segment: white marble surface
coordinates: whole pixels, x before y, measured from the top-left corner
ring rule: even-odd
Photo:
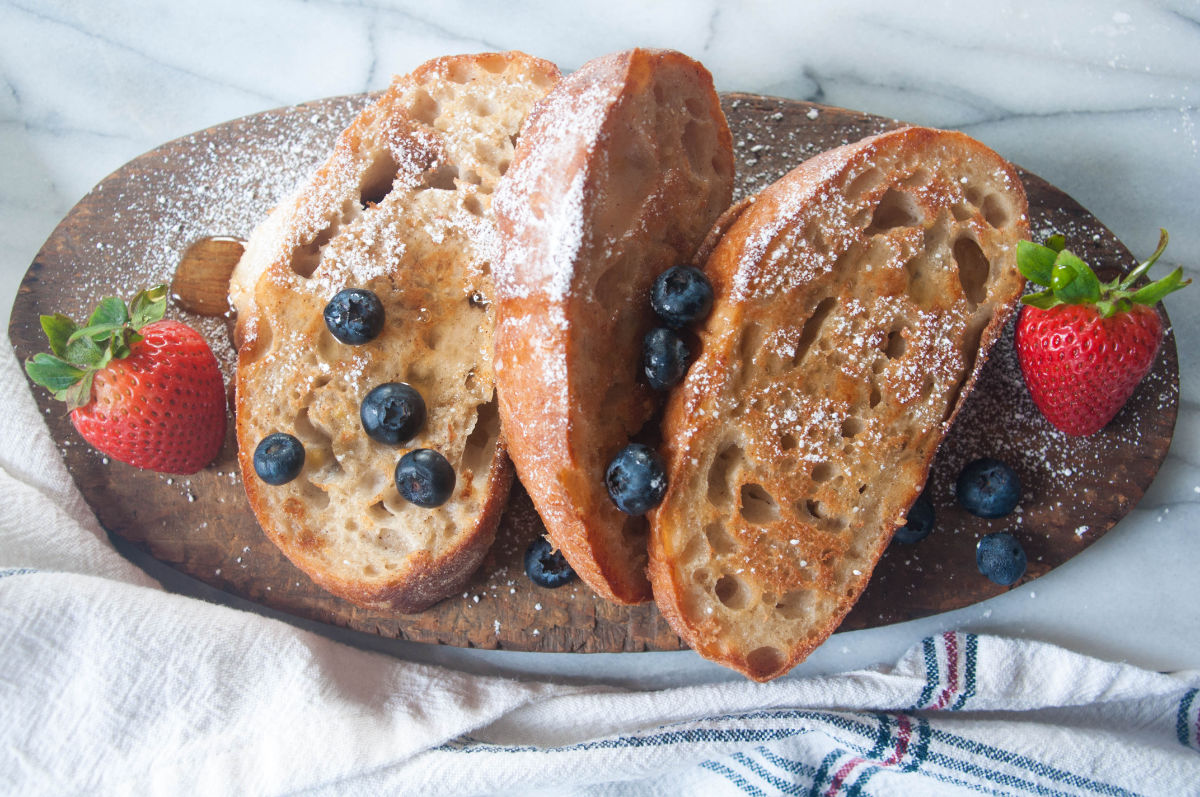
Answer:
[[[262,2],[24,2],[0,2],[2,85],[0,104],[0,312],[6,321],[22,273],[61,217],[102,177],[142,152],[189,132],[270,107],[384,87],[389,76],[442,53],[517,48],[554,60],[567,71],[596,55],[635,45],[674,47],[706,62],[721,89],[777,94],[964,130],[1073,195],[1142,257],[1152,251],[1160,225],[1173,234],[1165,261],[1195,274],[1200,252],[1197,199],[1200,195],[1200,2],[987,2],[862,0],[820,9],[806,3],[613,0],[603,3],[408,3],[269,0]],[[890,628],[836,635],[796,672],[826,672],[892,660],[924,635],[949,628],[1033,637],[1159,670],[1200,669],[1200,613],[1195,590],[1200,559],[1200,415],[1196,412],[1200,386],[1200,287],[1167,299],[1179,340],[1183,401],[1171,455],[1141,505],[1086,553],[1037,581],[981,605]],[[470,651],[416,645],[317,627],[342,640],[414,659],[443,662],[481,672],[651,685],[730,677],[688,653],[583,656]],[[235,605],[245,605],[130,553],[174,589]]]

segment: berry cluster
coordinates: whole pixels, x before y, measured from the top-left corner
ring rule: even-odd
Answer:
[[[970,513],[982,518],[999,518],[1007,515],[1015,509],[1021,497],[1021,482],[1015,471],[1004,463],[990,458],[982,458],[969,463],[962,469],[956,482],[956,496],[960,505]],[[979,571],[995,583],[1007,586],[1019,580],[1025,573],[1027,558],[1021,543],[1009,532],[997,532],[984,535],[977,544],[976,560]],[[923,540],[933,530],[936,520],[933,504],[924,493],[914,503],[907,514],[906,523],[895,531],[894,539],[902,543],[913,544]]]
[[[652,308],[664,325],[650,330],[643,339],[642,370],[650,386],[656,390],[667,390],[679,382],[687,370],[690,352],[678,330],[706,317],[712,308],[713,292],[711,284],[703,272],[692,266],[678,265],[668,269],[658,276],[652,286],[650,299]],[[605,479],[610,497],[621,511],[633,515],[643,514],[658,505],[665,495],[667,487],[665,466],[660,456],[651,447],[638,443],[631,443],[617,453],[606,470]]]
[[[364,432],[372,439],[387,445],[401,445],[414,438],[426,421],[426,404],[417,390],[407,383],[389,382],[374,387],[364,398],[358,411]],[[420,448],[408,451],[399,459],[394,472],[394,481],[401,496],[415,505],[428,508],[440,506],[452,495],[456,480],[453,468],[443,455],[431,449]],[[361,289],[346,289],[331,298],[324,311],[325,325],[336,339],[347,345],[364,345],[382,333],[385,317],[382,303],[372,291]],[[265,437],[256,448],[253,461],[256,473],[266,483],[274,485],[285,484],[298,476],[303,467],[305,455],[303,444],[292,435],[277,432]]]

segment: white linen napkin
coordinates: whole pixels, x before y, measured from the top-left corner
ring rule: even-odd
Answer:
[[[272,619],[168,593],[114,550],[72,483],[40,419],[19,366],[7,349],[0,359],[0,791],[23,794],[103,793],[200,794],[355,793],[434,794],[882,794],[1200,794],[1200,672],[1160,674],[1080,656],[1043,643],[955,633],[927,639],[890,668],[814,678],[785,678],[769,684],[727,683],[645,692],[482,677],[359,651]]]

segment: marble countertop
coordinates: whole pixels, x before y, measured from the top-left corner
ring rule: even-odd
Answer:
[[[808,100],[964,131],[1066,191],[1091,211],[1142,258],[1153,250],[1160,225],[1173,237],[1163,262],[1195,276],[1200,257],[1200,132],[1200,6],[1193,0],[1150,2],[970,3],[863,0],[835,4],[659,2],[443,4],[277,0],[258,3],[76,2],[0,2],[0,29],[6,30],[0,110],[0,310],[6,322],[20,278],[55,225],[96,182],[135,156],[171,139],[246,114],[315,98],[383,88],[390,77],[439,54],[515,48],[554,60],[567,72],[594,56],[636,45],[677,48],[705,62],[722,91],[745,91]],[[1046,576],[983,604],[883,629],[836,634],[795,672],[810,674],[890,662],[925,635],[947,629],[1026,636],[1158,670],[1200,669],[1200,610],[1194,596],[1200,552],[1200,413],[1199,303],[1189,296],[1196,288],[1166,299],[1179,343],[1182,401],[1172,452],[1140,506],[1085,553]],[[409,658],[485,672],[654,686],[735,677],[687,652],[643,654],[518,654],[422,646],[294,621],[349,643]],[[174,590],[245,608],[254,607],[187,579],[132,550],[125,552]]]

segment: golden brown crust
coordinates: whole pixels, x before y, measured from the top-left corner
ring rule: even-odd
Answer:
[[[386,581],[367,582],[359,579],[341,577],[330,569],[322,557],[311,555],[319,546],[313,529],[304,529],[297,536],[281,533],[276,523],[261,525],[265,534],[300,569],[322,588],[363,608],[415,614],[456,593],[476,570],[493,543],[514,476],[513,470],[501,443],[496,449],[496,461],[490,469],[486,499],[471,530],[460,535],[454,546],[433,557],[426,551],[417,551],[411,557],[404,572]],[[247,479],[245,485],[251,505],[266,506],[257,493],[271,488],[254,479]],[[253,475],[252,451],[239,449],[239,465]]]
[[[531,114],[513,163],[498,190],[496,203],[503,253],[497,273],[498,325],[496,344],[497,380],[503,432],[519,475],[554,541],[585,582],[606,598],[621,603],[643,602],[651,597],[645,574],[645,521],[619,513],[607,495],[602,476],[608,461],[651,419],[657,400],[638,377],[641,339],[654,322],[647,297],[652,280],[666,267],[690,260],[708,228],[730,201],[733,174],[731,137],[709,75],[699,63],[670,51],[633,50],[594,60],[564,80]]]
[[[527,113],[560,76],[552,64],[517,52],[438,58],[401,77],[340,136],[327,163],[255,231],[230,285],[240,335],[236,397],[239,461],[249,502],[266,535],[302,570],[325,589],[364,607],[414,613],[455,592],[479,565],[493,539],[514,473],[499,436],[492,369],[492,265],[495,249],[491,194],[512,156],[513,142]],[[411,383],[425,399],[428,420],[412,441],[394,448],[368,439],[361,427],[357,409],[370,389],[390,380]],[[448,458],[456,473],[455,491],[443,506],[425,510],[402,500],[392,479],[396,460],[411,448],[433,448]],[[322,313],[327,300],[344,288],[370,288],[385,306],[386,324],[377,339],[357,347],[338,343],[325,328]],[[306,447],[306,462],[299,477],[284,486],[267,486],[255,476],[252,459],[258,441],[276,430],[296,435]]]
[[[1028,235],[1025,194],[1013,167],[964,134],[907,127],[818,155],[761,193],[728,228],[705,265],[718,299],[701,335],[701,352],[667,406],[663,427],[669,483],[667,497],[651,517],[650,574],[659,608],[679,635],[700,654],[762,681],[784,674],[830,635],[864,589],[872,569],[924,483],[933,456],[1019,296],[1024,283],[1015,267],[1015,242]]]

